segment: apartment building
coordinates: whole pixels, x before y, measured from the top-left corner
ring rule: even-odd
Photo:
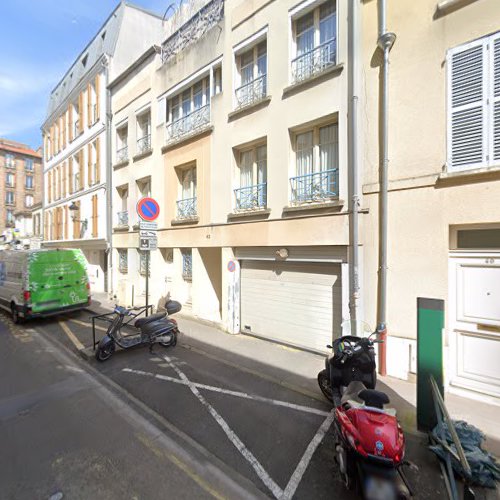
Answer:
[[[73,247],[81,248],[88,261],[89,277],[93,292],[101,292],[109,290],[109,269],[111,265],[110,210],[111,201],[109,193],[111,178],[109,174],[109,121],[110,107],[107,86],[110,80],[119,74],[162,34],[162,21],[160,17],[125,2],[120,2],[95,36],[83,50],[51,93],[46,118],[42,127],[44,146],[44,247],[50,248]]]
[[[388,373],[405,379],[414,371],[417,321],[416,306],[417,296],[445,300],[445,374],[450,390],[465,391],[470,395],[500,396],[500,208],[498,201],[500,181],[500,5],[494,0],[439,2],[435,0],[422,0],[418,2],[388,2],[387,27],[398,36],[390,54],[389,123],[388,313]],[[364,256],[364,292],[367,318],[374,322],[376,307],[379,180],[378,163],[378,123],[380,55],[376,53],[377,11],[375,1],[362,4],[363,66],[366,77],[362,94],[367,119],[364,123],[364,206],[370,210],[363,228]]]
[[[0,138],[0,166],[2,173],[0,180],[0,197],[3,201],[0,205],[0,234],[4,234],[5,229],[16,227],[15,220],[16,214],[21,213],[25,214],[23,220],[31,217],[31,211],[33,206],[41,201],[43,188],[42,183],[42,156],[40,150],[34,150],[27,145],[9,140]]]
[[[113,248],[118,268],[114,269],[114,290],[120,301],[136,304],[144,299],[145,256],[139,252],[135,205],[140,197],[150,194],[160,202],[158,250],[151,252],[150,285],[152,303],[160,306],[168,294],[184,303],[184,309],[194,316],[217,323],[230,332],[246,332],[320,351],[339,333],[342,319],[348,318],[348,252],[349,240],[347,202],[347,7],[345,1],[259,1],[213,0],[190,3],[190,11],[180,11],[168,21],[167,36],[156,50],[151,49],[110,84],[113,115]]]

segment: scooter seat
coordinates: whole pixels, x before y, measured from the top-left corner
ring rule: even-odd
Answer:
[[[165,311],[161,313],[158,313],[150,315],[150,316],[137,319],[134,324],[135,327],[140,328],[144,327],[146,324],[163,319],[166,315]]]
[[[390,403],[389,397],[383,392],[371,389],[364,389],[358,393],[358,397],[363,401],[364,401],[367,406],[376,408],[383,409],[386,404]]]

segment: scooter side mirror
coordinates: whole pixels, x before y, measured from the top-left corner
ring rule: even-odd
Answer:
[[[328,347],[326,348],[333,349],[333,346],[329,344],[325,346]]]

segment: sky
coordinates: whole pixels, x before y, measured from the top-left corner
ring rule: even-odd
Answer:
[[[118,0],[1,0],[2,18],[2,28],[0,32],[0,137],[16,140],[36,148],[42,144],[40,127],[44,119],[50,93],[72,63],[99,29],[119,2]],[[133,0],[130,2],[162,15],[173,0]]]

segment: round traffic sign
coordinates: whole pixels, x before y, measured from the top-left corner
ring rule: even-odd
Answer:
[[[158,203],[154,199],[149,197],[146,197],[139,200],[137,204],[137,212],[140,217],[144,220],[149,221],[153,221],[159,216],[160,210]]]
[[[230,260],[227,265],[227,268],[229,272],[234,272],[236,269],[236,265],[234,261],[232,260]]]

